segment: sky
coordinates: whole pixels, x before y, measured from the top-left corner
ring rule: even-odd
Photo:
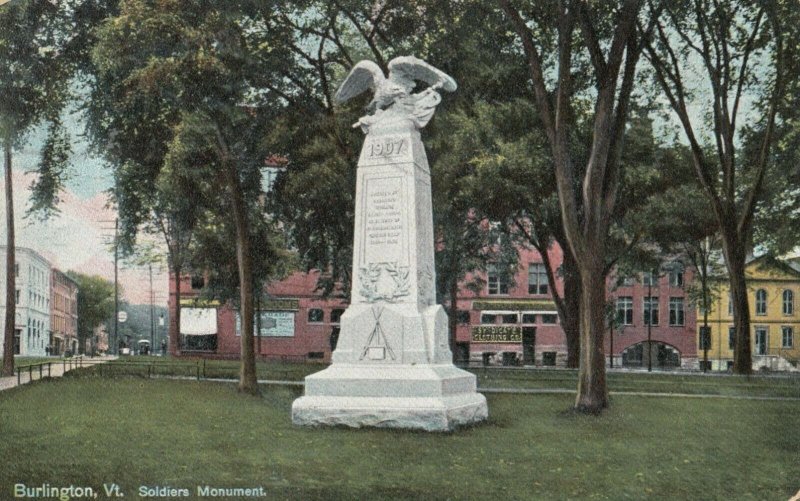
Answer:
[[[83,135],[83,124],[79,113],[73,112],[65,115],[65,124],[69,130],[73,144],[73,152],[70,158],[70,176],[60,197],[59,214],[46,221],[23,217],[29,205],[30,186],[35,176],[27,172],[34,169],[38,161],[45,134],[44,127],[31,130],[26,144],[14,150],[12,162],[16,234],[17,245],[32,248],[49,260],[53,266],[64,271],[72,270],[87,274],[95,274],[114,281],[114,255],[110,243],[114,233],[115,208],[110,207],[107,192],[113,182],[111,172],[102,160],[89,151],[88,143]],[[135,304],[150,304],[149,269],[135,267],[121,261],[119,275],[123,299]],[[165,306],[168,295],[167,272],[154,268],[153,285],[155,304]],[[7,231],[5,223],[6,211],[4,201],[0,210],[0,244],[5,244]],[[4,177],[0,184],[5,193]]]

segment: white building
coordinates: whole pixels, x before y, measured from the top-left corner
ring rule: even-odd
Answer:
[[[29,248],[17,247],[15,267],[16,280],[16,312],[14,352],[24,356],[46,356],[50,342],[50,292],[51,264],[36,252]],[[5,292],[6,274],[6,246],[0,246],[0,339],[5,328],[6,296]],[[3,351],[3,343],[0,341],[0,355]]]

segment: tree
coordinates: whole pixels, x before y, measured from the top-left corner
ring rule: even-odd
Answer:
[[[255,394],[259,392],[256,378],[253,330],[253,281],[252,215],[261,195],[261,169],[272,150],[264,140],[275,116],[287,97],[282,92],[287,57],[283,49],[288,38],[274,18],[278,15],[270,2],[243,2],[231,4],[168,1],[155,4],[141,0],[121,1],[119,15],[104,22],[97,31],[98,42],[93,51],[96,83],[92,104],[91,122],[97,142],[107,148],[118,173],[127,173],[132,181],[117,196],[133,198],[129,232],[149,213],[152,205],[143,194],[154,185],[165,167],[182,178],[194,180],[192,186],[198,189],[190,200],[217,214],[235,229],[239,303],[242,315],[240,391]]]
[[[615,9],[616,2],[589,3],[578,1],[559,1],[555,14],[533,8],[532,18],[526,19],[509,0],[497,0],[521,41],[539,116],[545,130],[552,156],[561,215],[569,249],[575,258],[581,282],[581,350],[578,389],[575,407],[578,412],[597,413],[608,406],[603,346],[605,298],[606,244],[619,186],[622,143],[640,50],[636,24],[642,2],[635,0],[627,0]],[[569,125],[578,101],[573,92],[574,81],[583,73],[590,75],[596,91],[590,98],[593,106],[591,146],[582,176],[578,177],[574,159],[569,147],[572,136]],[[572,51],[584,47],[590,64],[575,68],[581,62]],[[549,39],[556,40],[555,58],[543,58]],[[548,81],[556,82],[553,91],[548,90]],[[545,64],[553,64],[553,71],[545,70]],[[583,199],[580,211],[577,199]],[[535,23],[535,30],[528,25]]]
[[[115,316],[115,287],[113,282],[96,275],[89,275],[70,271],[66,274],[78,284],[78,299],[77,303],[78,317],[78,333],[80,350],[84,349],[86,340],[92,338],[94,329]]]
[[[66,98],[66,77],[70,70],[63,57],[64,30],[60,30],[63,12],[59,7],[45,0],[26,0],[0,6],[0,118],[0,138],[4,154],[7,239],[6,244],[6,309],[2,375],[12,375],[14,370],[13,345],[15,317],[15,243],[12,170],[13,150],[21,145],[28,130],[43,121],[48,122],[48,133],[37,170],[38,176],[32,187],[32,211],[45,217],[53,212],[64,177],[69,154],[69,144],[58,117],[60,109]]]
[[[528,99],[518,97],[505,102],[486,102],[481,100],[443,114],[438,120],[441,128],[450,132],[436,137],[432,145],[434,150],[441,148],[448,153],[438,156],[437,168],[441,166],[460,165],[460,169],[454,171],[455,180],[436,176],[436,182],[446,186],[463,186],[458,193],[441,198],[448,207],[457,203],[499,224],[498,229],[506,235],[505,242],[534,247],[542,257],[551,291],[567,342],[567,366],[577,368],[579,335],[578,331],[580,287],[575,279],[577,275],[569,252],[565,252],[563,263],[552,263],[548,251],[555,241],[566,250],[554,184],[551,161],[543,130],[529,126],[530,116],[535,115],[535,109]],[[486,247],[482,252],[478,248],[480,242],[475,240],[476,251],[470,255],[485,256],[484,260],[471,268],[464,268],[466,272],[485,271],[487,259],[494,259]],[[555,286],[557,269],[561,271],[565,283],[563,296]],[[454,259],[461,266],[471,264],[463,255]],[[500,256],[508,254],[509,250],[501,250]],[[464,278],[455,272],[456,280]],[[462,214],[461,220],[468,221]]]
[[[459,92],[447,97],[449,104],[437,112],[437,118],[426,130],[428,155],[434,170],[432,190],[437,259],[437,286],[440,297],[453,297],[457,283],[469,273],[483,271],[493,252],[492,247],[484,245],[492,232],[474,208],[456,202],[464,199],[458,176],[468,167],[454,145],[458,132],[451,127],[458,122],[446,119],[452,109],[467,109],[480,95],[506,101],[524,92],[518,66],[507,63],[508,57],[496,48],[512,45],[504,30],[486,28],[503,26],[499,13],[478,1],[463,2],[456,5],[439,2],[380,3],[375,5],[352,1],[293,1],[293,9],[285,9],[284,22],[295,29],[293,52],[307,70],[293,76],[292,108],[297,115],[285,119],[276,134],[282,135],[290,165],[277,181],[272,206],[279,219],[287,224],[290,240],[298,250],[304,268],[322,270],[318,284],[323,293],[349,294],[352,257],[355,165],[362,140],[361,133],[351,129],[366,101],[355,100],[355,106],[336,107],[332,105],[335,82],[343,78],[359,58],[371,58],[384,68],[391,57],[411,53],[435,63],[459,82]],[[469,138],[464,136],[458,145],[469,144]],[[451,333],[455,320],[455,311],[451,316]]]
[[[652,37],[646,38],[646,54],[654,70],[655,77],[680,122],[690,147],[696,175],[710,204],[721,233],[723,254],[728,272],[733,306],[735,334],[734,373],[749,375],[752,371],[749,304],[745,276],[745,267],[753,229],[754,211],[762,189],[778,111],[785,96],[787,78],[794,72],[794,45],[788,43],[792,27],[798,25],[796,8],[785,2],[770,2],[693,0],[679,3],[667,2]],[[701,86],[710,98],[710,133],[714,140],[711,154],[702,142],[703,122],[690,113],[691,96],[696,89],[683,71],[697,61],[705,73]],[[757,121],[762,131],[759,147],[752,158],[740,158],[736,136],[745,120],[737,122],[747,95],[756,100],[761,118]]]

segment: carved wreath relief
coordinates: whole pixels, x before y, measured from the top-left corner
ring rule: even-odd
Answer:
[[[396,262],[382,262],[380,263],[370,263],[365,267],[361,267],[359,275],[360,281],[360,295],[368,302],[384,301],[395,302],[400,298],[410,295],[409,266],[401,266]]]

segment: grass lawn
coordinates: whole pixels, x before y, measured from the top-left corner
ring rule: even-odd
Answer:
[[[133,378],[75,377],[44,381],[0,392],[0,456],[5,460],[0,472],[0,499],[12,498],[13,484],[87,485],[102,493],[102,483],[120,483],[128,499],[137,499],[140,485],[188,488],[194,494],[198,485],[238,487],[264,486],[270,499],[720,499],[786,500],[800,489],[800,407],[796,402],[613,396],[611,409],[601,417],[576,416],[565,411],[573,401],[570,395],[488,395],[490,416],[488,423],[449,434],[371,430],[298,428],[290,424],[290,406],[300,389],[265,386],[263,398],[238,395],[233,384]]]

